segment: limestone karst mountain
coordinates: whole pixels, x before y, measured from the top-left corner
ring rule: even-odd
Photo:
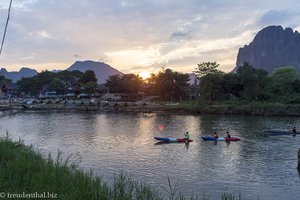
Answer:
[[[237,56],[236,67],[242,66],[244,62],[247,62],[256,68],[260,68],[265,70],[270,73],[276,68],[286,66],[292,66],[300,71],[300,34],[296,31],[294,31],[290,28],[285,28],[285,29],[281,26],[270,26],[263,29],[257,33],[253,40],[250,44],[240,48]]]

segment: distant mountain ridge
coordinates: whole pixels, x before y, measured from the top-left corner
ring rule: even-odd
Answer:
[[[72,71],[77,70],[83,72],[90,70],[94,71],[98,81],[98,84],[102,84],[106,82],[106,79],[110,76],[118,74],[123,74],[123,73],[114,68],[107,64],[102,62],[98,62],[87,60],[89,61],[77,61],[72,65],[68,68],[65,70]]]
[[[7,78],[12,80],[12,82],[16,82],[22,78],[23,77],[31,77],[36,75],[39,73],[36,70],[24,67],[22,68],[18,71],[14,71],[8,72],[5,68],[1,68],[0,70],[0,74],[6,77]]]
[[[77,70],[83,72],[90,70],[94,71],[95,74],[98,82],[98,84],[102,84],[106,82],[106,79],[110,76],[117,74],[123,74],[123,73],[108,65],[102,62],[86,61],[76,61],[76,62],[66,69],[66,70],[70,71]],[[37,75],[38,73],[35,69],[25,68],[21,68],[19,72],[15,71],[9,72],[4,68],[0,68],[0,74],[6,77],[7,78],[12,79],[13,82],[17,82],[19,80],[23,77],[31,77]],[[52,72],[56,73],[64,70],[52,70]]]
[[[244,62],[248,62],[250,64],[255,68],[259,69],[260,68],[265,70],[270,73],[276,68],[286,66],[291,66],[295,67],[300,72],[300,35],[296,30],[295,32],[290,28],[283,29],[283,26],[268,26],[257,33],[253,40],[250,44],[240,48],[237,56],[236,67],[242,66]]]

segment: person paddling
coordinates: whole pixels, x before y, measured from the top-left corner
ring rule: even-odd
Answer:
[[[189,140],[189,133],[187,131],[184,135],[185,137],[185,141],[188,142]]]
[[[228,130],[226,133],[226,137],[225,135],[226,138],[231,138],[231,136]]]
[[[296,127],[293,127],[292,132],[294,137],[295,135],[296,137]]]
[[[219,138],[218,134],[215,132],[212,136],[212,137],[217,138]]]

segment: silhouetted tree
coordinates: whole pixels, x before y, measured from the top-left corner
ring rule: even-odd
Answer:
[[[222,100],[224,97],[224,90],[223,86],[224,80],[224,72],[221,71],[216,68],[220,65],[215,62],[204,62],[200,64],[199,64],[194,72],[200,81],[199,87],[200,97],[202,100],[210,102],[217,100]]]
[[[193,72],[196,74],[196,75],[199,80],[200,78],[209,74],[214,74],[220,71],[220,70],[217,69],[219,66],[220,65],[215,62],[203,62],[197,66],[196,71]]]
[[[267,76],[268,75],[266,71],[261,69],[257,69],[253,68],[253,66],[246,62],[242,66],[237,69],[237,75],[241,82],[242,87],[241,94],[242,97],[248,100],[254,100],[263,99],[267,98],[267,94],[266,87],[268,80],[269,80]]]
[[[154,80],[150,80],[153,82],[154,91],[155,90],[157,95],[158,93],[162,98],[164,100],[179,100],[185,95],[186,87],[188,86],[189,76],[188,74],[184,74],[177,72],[171,71],[173,70],[169,69],[164,70],[164,69],[155,76],[150,77]]]
[[[107,80],[106,81],[105,85],[109,90],[109,92],[114,93],[118,93],[122,91],[121,84],[121,76],[120,74],[116,74],[116,75],[109,76]]]

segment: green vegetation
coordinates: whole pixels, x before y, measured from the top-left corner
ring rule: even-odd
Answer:
[[[59,155],[55,162],[49,156],[46,160],[42,158],[42,156],[31,147],[27,147],[20,142],[12,142],[6,138],[0,141],[0,191],[3,192],[13,194],[19,193],[20,194],[24,193],[31,194],[36,193],[41,194],[47,192],[54,195],[57,194],[57,199],[118,199],[122,200],[131,199],[162,199],[159,194],[155,193],[151,188],[142,184],[139,184],[126,175],[122,174],[115,178],[113,185],[110,187],[98,177],[94,177],[92,172],[87,173],[77,169],[74,164],[70,164],[68,160],[63,161]]]
[[[223,114],[246,115],[269,116],[299,116],[300,112],[300,104],[285,104],[278,102],[232,102],[226,101],[228,102],[216,102],[212,104],[201,104],[195,103],[183,104],[176,110],[183,110],[194,113],[211,114]]]
[[[199,80],[200,84],[188,85],[189,75],[173,71],[170,69],[163,69],[156,74],[151,74],[150,78],[144,80],[138,75],[132,74],[114,75],[109,77],[106,81],[105,86],[111,93],[125,93],[132,97],[136,97],[142,94],[144,95],[159,96],[160,100],[165,101],[179,101],[191,99],[191,98],[199,100],[199,105],[208,103],[213,105],[217,102],[225,102],[230,101],[235,103],[239,102],[249,103],[254,101],[265,102],[279,102],[285,104],[296,104],[300,103],[300,75],[294,67],[290,66],[278,68],[270,74],[261,69],[256,69],[246,62],[236,70],[236,73],[225,73],[217,69],[220,65],[215,62],[204,62],[199,64],[194,72]],[[89,70],[83,73],[78,71],[64,71],[56,73],[47,71],[42,72],[33,77],[27,78],[23,78],[17,82],[19,91],[31,96],[36,96],[42,92],[47,92],[54,91],[58,94],[66,94],[70,88],[75,92],[83,92],[89,94],[95,94],[97,86],[97,80],[93,71]],[[0,83],[10,81],[0,75]]]
[[[142,91],[147,95],[160,96],[161,99],[165,101],[174,101],[172,100],[179,101],[185,97],[188,86],[187,82],[189,78],[188,74],[184,74],[177,72],[175,72],[170,69],[164,69],[157,74],[150,74],[152,76],[145,81],[140,77],[138,75],[132,74],[117,75],[111,76],[106,80],[105,86],[108,87],[110,92],[127,93],[132,95],[136,95]]]
[[[208,63],[199,64],[195,72],[200,82],[199,86],[200,98],[200,103],[213,103],[223,101],[241,102],[248,103],[256,101],[263,102],[299,103],[300,103],[299,94],[300,96],[300,75],[295,68],[290,66],[278,68],[270,75],[265,71],[261,69],[255,69],[250,64],[246,63],[238,68],[236,73],[225,73],[216,69],[219,65],[215,63],[208,62]]]
[[[142,78],[137,75],[133,74],[125,74],[121,76],[122,75],[117,74],[117,75],[110,76],[107,80],[105,84],[106,87],[108,87],[110,92],[115,93],[123,93],[136,94],[140,91],[142,90],[143,82]]]
[[[5,83],[10,83],[11,81],[11,79],[9,79],[0,74],[0,86],[1,86]]]
[[[39,73],[35,76],[27,78],[23,78],[17,82],[18,87],[19,91],[32,96],[37,96],[40,92],[45,91],[54,91],[58,94],[62,94],[66,93],[70,87],[77,88],[83,88],[84,92],[90,94],[94,92],[97,86],[97,80],[95,75],[93,71],[88,70],[83,73],[79,71],[64,71],[56,73],[52,72],[46,71]]]
[[[169,188],[163,188],[166,192],[165,197],[149,186],[135,181],[125,174],[121,174],[115,177],[114,182],[110,185],[102,181],[102,179],[94,176],[92,172],[88,173],[76,168],[76,166],[68,161],[70,157],[65,160],[61,158],[60,153],[55,161],[49,156],[45,160],[40,153],[34,150],[32,146],[28,147],[24,145],[21,141],[13,142],[7,137],[0,139],[0,189],[1,195],[16,194],[22,194],[24,193],[34,195],[38,194],[41,195],[45,193],[46,196],[61,199],[85,199],[130,200],[157,200],[168,199],[173,200],[178,199],[182,200],[187,199],[200,199],[207,200],[211,198],[204,196],[200,198],[196,196],[189,197],[185,197],[179,192],[177,187],[172,186],[168,177]],[[238,199],[233,193],[223,193],[221,199],[232,200],[241,199],[240,194]]]
[[[158,95],[160,96],[162,100],[173,101],[173,100],[178,101],[185,97],[187,86],[188,88],[187,80],[188,82],[189,78],[188,74],[184,74],[177,72],[171,71],[173,70],[169,69],[164,70],[164,69],[157,74],[158,75],[152,74],[149,80],[150,84],[150,91],[148,92],[152,95]]]
[[[100,89],[97,85],[97,80],[93,71],[87,71],[84,73],[77,71],[64,71],[56,73],[45,71],[31,78],[23,78],[17,82],[18,88],[22,93],[31,96],[36,96],[41,93],[51,92],[54,91],[58,94],[66,94],[69,92],[74,96],[80,93],[85,93],[95,97],[100,97],[102,92],[107,91],[111,93],[124,93],[122,101],[135,101],[143,98],[147,96],[157,97],[157,102],[180,102],[182,105],[164,108],[164,110],[171,111],[182,110],[200,113],[220,113],[262,115],[300,115],[295,111],[299,111],[300,103],[300,74],[293,66],[279,67],[270,74],[261,69],[256,69],[248,63],[245,63],[236,69],[236,73],[227,73],[223,72],[218,69],[219,65],[215,62],[204,62],[199,64],[194,72],[199,82],[192,85],[188,84],[189,79],[189,75],[177,72],[170,69],[163,69],[156,74],[151,74],[150,78],[143,80],[139,75],[131,74],[114,75],[109,77],[106,81],[105,86]],[[0,76],[0,82],[10,81]],[[187,100],[191,101],[187,104],[181,102],[187,101]]]
[[[194,112],[203,113],[232,114],[259,115],[283,115],[298,116],[300,109],[300,75],[295,68],[290,66],[278,68],[270,75],[265,71],[261,69],[255,69],[250,64],[245,63],[237,69],[236,73],[225,73],[217,69],[219,65],[214,62],[208,62],[206,63],[198,64],[198,67],[195,72],[200,81],[199,88],[200,97],[197,104],[189,106],[187,109]]]

